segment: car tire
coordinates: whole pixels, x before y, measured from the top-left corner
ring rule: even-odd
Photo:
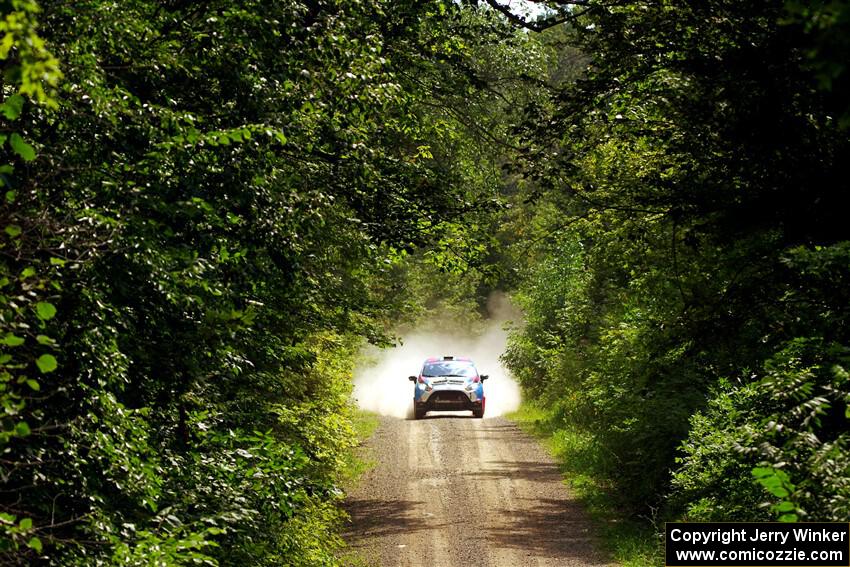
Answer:
[[[484,413],[485,409],[485,400],[482,399],[480,410],[472,409],[473,414],[473,418],[483,418]]]
[[[424,418],[427,412],[425,410],[421,410],[418,408],[414,407],[414,419],[418,420]]]

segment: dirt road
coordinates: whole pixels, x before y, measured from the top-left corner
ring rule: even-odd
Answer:
[[[357,488],[350,494],[347,507],[352,519],[345,536],[350,546],[347,561],[354,565],[422,567],[506,567],[611,565],[595,548],[586,516],[561,481],[557,467],[535,442],[505,418],[477,419],[460,415],[432,415],[420,421],[384,417],[370,444],[376,466],[364,475]]]

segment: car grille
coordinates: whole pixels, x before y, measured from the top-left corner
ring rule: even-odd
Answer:
[[[432,396],[431,401],[436,404],[440,404],[444,403],[449,404],[464,403],[468,401],[468,399],[462,392],[456,391],[441,391]]]

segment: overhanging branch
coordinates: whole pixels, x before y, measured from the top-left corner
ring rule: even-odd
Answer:
[[[536,21],[529,21],[511,11],[509,6],[503,5],[497,0],[486,0],[488,5],[502,14],[511,22],[526,29],[537,32],[541,32],[552,27],[574,20],[582,15],[586,13],[594,7],[590,0],[559,1],[555,1],[556,4],[563,6],[581,6],[586,7],[582,10],[568,15],[552,16],[542,20]],[[548,4],[548,0],[529,0],[536,3],[543,3]]]

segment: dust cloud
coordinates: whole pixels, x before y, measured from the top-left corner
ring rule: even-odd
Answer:
[[[366,362],[354,373],[354,396],[360,407],[383,415],[405,418],[412,417],[413,384],[408,380],[408,376],[417,375],[425,358],[432,356],[468,356],[474,361],[479,372],[490,376],[484,384],[486,401],[485,418],[497,416],[515,410],[520,404],[520,388],[499,359],[506,347],[508,331],[505,324],[521,322],[521,316],[504,294],[495,293],[488,299],[488,316],[476,331],[458,332],[458,325],[450,323],[436,324],[432,319],[427,329],[416,329],[402,335],[400,346],[383,349],[369,346],[363,357]]]

